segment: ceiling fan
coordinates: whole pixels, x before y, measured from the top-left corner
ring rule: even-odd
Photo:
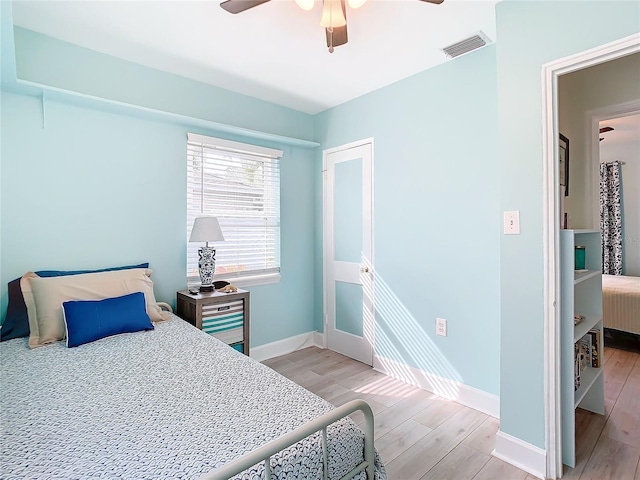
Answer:
[[[345,0],[323,0],[323,12],[320,24],[325,27],[327,46],[330,53],[333,53],[335,47],[346,44],[348,40],[347,32],[346,11]],[[271,0],[226,0],[219,4],[226,11],[233,14],[237,14],[267,2]],[[313,8],[315,0],[295,0],[299,7],[307,11]],[[346,0],[349,7],[354,9],[358,8],[364,4],[366,0]],[[421,1],[434,4],[441,4],[445,0],[419,0]]]
[[[608,126],[607,126],[600,128],[599,131],[600,134],[615,130],[613,129],[615,128]],[[599,140],[600,141],[604,140],[604,137],[600,137]]]

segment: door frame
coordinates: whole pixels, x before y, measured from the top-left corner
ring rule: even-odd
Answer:
[[[328,286],[327,269],[327,243],[330,239],[326,230],[327,218],[327,155],[340,151],[362,146],[367,144],[371,144],[371,196],[372,200],[371,211],[371,261],[370,272],[372,279],[372,313],[374,321],[372,327],[372,338],[373,356],[375,356],[375,282],[376,278],[375,271],[375,239],[374,233],[375,229],[374,198],[374,180],[375,176],[374,165],[374,138],[370,137],[323,150],[322,155],[322,172],[323,194],[322,248],[323,258],[322,264],[323,280],[323,325],[322,344],[323,348],[328,348],[328,301],[327,290]]]
[[[558,169],[558,136],[559,132],[558,101],[558,80],[559,76],[619,58],[634,53],[640,52],[640,34],[634,34],[629,36],[582,52],[547,63],[542,66],[542,93],[543,205],[544,299],[544,372],[546,477],[554,479],[562,476],[561,385],[560,317],[559,246],[559,190],[556,186],[559,178]]]

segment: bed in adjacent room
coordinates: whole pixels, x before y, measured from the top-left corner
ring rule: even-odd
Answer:
[[[138,331],[91,340],[83,329],[84,342],[72,330],[71,309],[65,309],[68,336],[64,341],[47,340],[47,344],[32,346],[27,338],[11,339],[0,344],[1,380],[0,398],[1,412],[0,477],[4,479],[87,479],[91,478],[134,479],[196,479],[333,410],[332,405],[262,364],[251,359],[173,315]],[[273,479],[320,479],[326,469],[328,479],[339,479],[364,460],[364,433],[348,416],[327,427],[327,466],[323,466],[322,433],[316,433],[273,455],[270,463]],[[252,479],[266,478],[263,461],[232,478]],[[373,476],[377,480],[387,479],[384,467],[376,453]],[[145,311],[144,296],[139,292],[123,296],[132,301],[140,301],[140,310]],[[48,332],[40,324],[40,340]],[[66,346],[71,339],[79,345],[73,348]],[[367,478],[362,470],[354,478]],[[86,302],[74,306],[87,307]]]
[[[604,327],[611,329],[640,335],[640,277],[617,275],[610,275],[604,274],[602,277],[603,299],[603,319]]]

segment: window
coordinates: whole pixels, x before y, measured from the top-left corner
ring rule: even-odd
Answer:
[[[216,244],[216,260],[215,279],[246,284],[270,283],[279,279],[280,267],[280,182],[279,159],[282,155],[282,151],[189,133],[187,147],[187,280],[191,284],[199,281],[198,264],[198,249],[201,244],[188,242],[194,220],[197,216],[208,215],[217,216],[226,241]]]

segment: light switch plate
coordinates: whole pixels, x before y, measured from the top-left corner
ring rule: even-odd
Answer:
[[[511,235],[515,235],[520,234],[519,215],[519,211],[504,211],[504,234]]]
[[[447,320],[445,319],[440,318],[436,318],[436,335],[443,336],[447,337]]]

